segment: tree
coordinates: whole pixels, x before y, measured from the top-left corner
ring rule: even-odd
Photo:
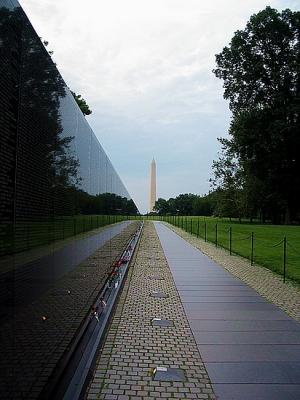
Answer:
[[[280,12],[267,6],[266,9],[251,17],[244,30],[240,30],[235,33],[228,47],[216,56],[217,67],[214,71],[215,75],[224,81],[224,98],[229,100],[229,105],[233,114],[229,132],[231,139],[223,141],[225,158],[228,152],[235,161],[242,178],[242,191],[246,202],[251,202],[252,210],[259,205],[263,213],[268,213],[274,222],[281,222],[285,213],[285,222],[289,222],[291,214],[295,219],[299,211],[300,179],[299,175],[300,165],[299,148],[300,142],[300,13],[287,10]],[[222,168],[219,160],[219,167]]]
[[[244,205],[245,207],[243,183],[243,172],[240,167],[238,162],[234,157],[230,150],[224,145],[223,152],[218,161],[214,161],[212,166],[214,173],[214,178],[210,179],[211,184],[214,189],[217,196],[216,206],[214,211],[215,215],[240,218],[245,215]],[[227,141],[223,140],[223,144]]]
[[[213,215],[215,207],[215,203],[210,193],[207,195],[200,197],[199,195],[193,202],[193,215],[202,216],[209,216]]]
[[[170,198],[167,200],[160,198],[156,201],[155,206],[155,211],[157,211],[159,215],[207,215],[211,215],[213,214],[216,202],[213,195],[209,194],[204,196],[201,196],[188,193],[190,194],[181,194],[174,198]]]
[[[92,112],[85,100],[83,99],[81,95],[77,95],[75,92],[71,91],[71,93],[73,96],[77,104],[84,115],[90,115]],[[49,43],[47,40],[43,40],[42,42],[46,48],[48,47]],[[47,50],[47,51],[50,57],[51,56],[55,53],[51,50]],[[42,39],[41,37],[40,39]]]
[[[158,212],[159,215],[167,215],[165,214],[169,213],[169,206],[168,202],[165,199],[161,198],[157,198],[159,199],[155,202],[154,211]]]
[[[85,99],[83,99],[81,95],[77,95],[75,92],[71,91],[72,94],[74,98],[80,109],[84,115],[89,115],[93,112],[92,111],[89,107],[90,106],[86,103]]]

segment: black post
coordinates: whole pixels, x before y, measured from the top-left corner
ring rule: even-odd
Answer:
[[[286,279],[286,246],[287,244],[286,237],[284,237],[283,242],[283,279],[284,283]]]
[[[204,234],[205,242],[207,242],[207,225],[205,221],[204,227],[205,229],[203,230],[205,230]]]
[[[231,256],[232,253],[232,227],[230,227],[229,230],[229,250]]]
[[[216,223],[215,228],[215,244],[217,248],[218,246],[218,226]]]
[[[199,223],[199,219],[198,217],[197,228],[197,238],[199,238],[199,234],[200,228]]]
[[[251,232],[251,265],[253,265],[254,257],[254,232]]]
[[[193,234],[192,229],[192,218],[190,221],[190,233]]]

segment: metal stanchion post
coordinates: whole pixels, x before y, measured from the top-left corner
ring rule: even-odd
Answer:
[[[287,245],[286,237],[284,237],[283,244],[283,279],[284,283],[286,279],[286,243]]]
[[[253,265],[254,257],[254,232],[251,232],[251,265]]]

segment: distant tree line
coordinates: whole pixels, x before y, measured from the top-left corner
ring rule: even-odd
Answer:
[[[216,201],[215,212],[222,215],[260,217],[263,222],[268,219],[277,224],[282,223],[300,222],[300,59],[300,11],[294,12],[288,9],[280,12],[269,7],[251,17],[244,30],[237,30],[230,43],[216,58],[217,68],[213,71],[217,77],[223,80],[224,98],[228,100],[232,116],[229,132],[229,138],[220,138],[222,152],[218,160],[213,163],[214,176],[211,181]]]
[[[154,211],[161,215],[198,215],[209,216],[214,214],[216,203],[216,199],[214,193],[203,196],[201,196],[189,193],[190,194],[180,194],[175,198],[171,198],[167,200],[160,198],[155,203]]]

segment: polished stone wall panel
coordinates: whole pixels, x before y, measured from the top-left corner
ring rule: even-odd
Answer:
[[[33,222],[53,218],[57,215],[72,215],[80,210],[78,189],[94,196],[103,193],[111,193],[130,199],[129,194],[104,151],[98,140],[76,103],[72,95],[44,46],[19,5],[16,1],[0,0],[1,12],[1,76],[0,80],[1,90],[0,102],[1,106],[1,158],[3,166],[0,175],[0,194],[1,198],[0,213],[1,222],[0,231],[0,249],[8,246],[5,252],[11,252],[11,244],[5,244],[4,236],[12,235],[19,245],[24,237],[24,226]]]
[[[106,279],[117,254],[112,245],[114,235],[120,234],[129,224],[115,225],[104,231],[87,234],[85,232],[116,221],[116,216],[99,215],[100,204],[104,214],[120,214],[119,203],[121,197],[130,200],[130,196],[108,157],[81,111],[43,44],[16,0],[0,0],[0,231],[0,399],[43,398],[42,390],[81,322],[80,318],[88,316],[91,305]],[[97,250],[97,270],[93,261],[84,261]],[[84,236],[77,236],[84,231]]]

